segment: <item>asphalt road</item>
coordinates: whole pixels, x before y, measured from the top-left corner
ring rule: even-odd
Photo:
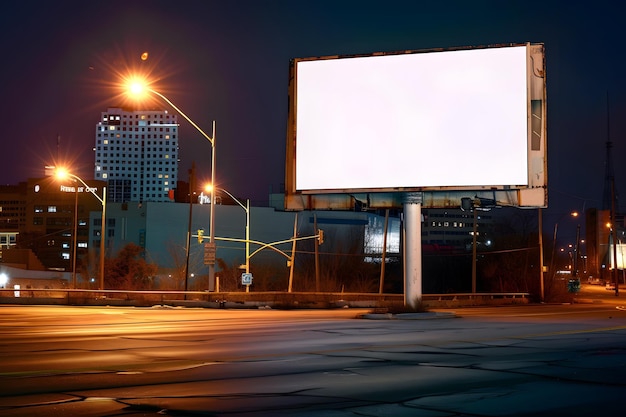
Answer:
[[[622,416],[626,386],[626,313],[618,302],[581,304],[455,309],[455,314],[396,316],[391,320],[355,318],[366,310],[343,309],[326,311],[218,310],[158,307],[152,308],[117,308],[46,306],[0,306],[0,416],[23,416],[339,416]]]

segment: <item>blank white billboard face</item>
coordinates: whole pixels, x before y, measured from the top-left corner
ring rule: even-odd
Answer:
[[[296,61],[295,168],[295,190],[300,191],[323,190],[362,190],[373,189],[492,186],[525,186],[528,182],[528,107],[526,46],[330,59]]]

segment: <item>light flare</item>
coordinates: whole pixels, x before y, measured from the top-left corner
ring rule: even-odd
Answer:
[[[60,180],[66,179],[70,177],[69,173],[67,169],[62,167],[57,167],[55,170],[55,177]]]
[[[124,80],[123,84],[125,88],[124,88],[128,96],[135,99],[143,100],[150,90],[149,83],[144,77],[139,76],[135,75],[131,75]]]

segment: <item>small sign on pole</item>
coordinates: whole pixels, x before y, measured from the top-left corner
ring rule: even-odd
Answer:
[[[252,273],[242,273],[241,278],[242,285],[244,285],[248,286],[252,285],[253,277]]]
[[[204,244],[204,264],[207,265],[214,265],[216,261],[216,246],[215,242],[208,242]]]

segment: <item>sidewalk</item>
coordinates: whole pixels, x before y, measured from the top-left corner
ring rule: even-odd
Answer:
[[[607,290],[604,285],[598,285],[583,283],[581,283],[580,291],[574,295],[573,302],[582,304],[597,303],[603,303],[617,305],[622,305],[626,306],[626,289],[623,285],[619,287],[619,289],[617,297],[614,289]]]

